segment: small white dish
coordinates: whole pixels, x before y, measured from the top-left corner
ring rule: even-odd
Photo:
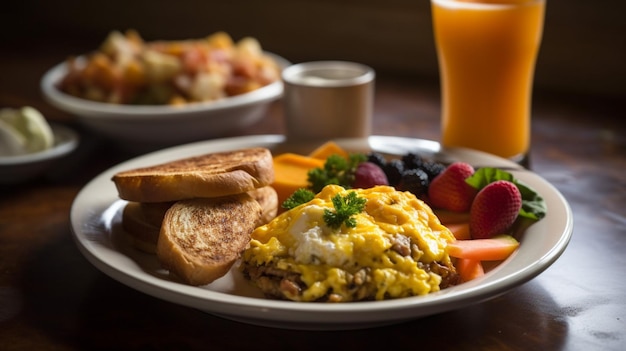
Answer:
[[[0,157],[0,184],[15,184],[27,181],[41,175],[54,166],[55,162],[75,150],[79,142],[78,134],[70,128],[52,123],[51,127],[54,137],[54,145],[49,149],[39,152],[15,156],[4,156]]]
[[[118,198],[111,176],[119,171],[168,161],[199,154],[253,146],[266,147],[275,152],[294,150],[293,145],[285,143],[284,135],[261,135],[200,142],[162,150],[132,159],[107,170],[88,183],[75,198],[71,210],[71,226],[78,248],[93,265],[109,276],[135,289],[164,300],[187,306],[230,319],[259,325],[292,329],[333,330],[365,328],[401,322],[463,307],[494,298],[535,277],[549,267],[565,250],[573,231],[573,220],[570,207],[559,191],[542,178],[510,161],[480,152],[464,149],[441,149],[436,142],[416,139],[379,136],[372,136],[367,139],[345,139],[336,141],[345,148],[354,151],[374,150],[399,155],[412,151],[448,161],[461,160],[481,166],[506,167],[518,178],[535,189],[546,200],[548,212],[545,218],[530,227],[521,239],[521,246],[512,256],[480,278],[429,295],[382,301],[343,303],[306,303],[265,299],[243,276],[236,266],[225,276],[208,285],[199,287],[186,285],[170,279],[167,272],[161,268],[155,256],[143,253],[134,248],[121,227],[121,212],[126,202]]]
[[[67,72],[67,63],[60,63],[52,68],[43,75],[40,85],[44,98],[54,106],[77,117],[78,121],[90,129],[117,142],[120,146],[127,146],[131,149],[147,149],[174,145],[218,137],[228,132],[252,125],[264,117],[271,102],[280,98],[283,92],[283,84],[281,80],[247,93],[210,102],[191,103],[183,106],[153,105],[119,105],[86,100],[65,94],[57,88],[57,84]],[[282,69],[290,63],[282,57],[270,53],[266,53],[276,61]]]

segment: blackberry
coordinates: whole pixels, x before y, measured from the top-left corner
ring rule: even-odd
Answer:
[[[443,164],[438,162],[432,161],[425,161],[420,168],[421,169],[428,175],[429,181],[431,181],[438,175],[445,170],[446,166]]]
[[[407,169],[402,173],[401,178],[396,188],[401,191],[408,191],[419,197],[427,193],[429,184],[429,177],[427,173],[421,169]]]
[[[367,157],[367,161],[372,163],[378,166],[382,169],[384,168],[387,162],[385,158],[381,153],[375,152],[370,152]]]
[[[403,172],[405,170],[404,163],[399,159],[392,159],[384,165],[383,170],[387,177],[390,186],[396,186],[400,180]]]
[[[423,163],[425,162],[423,158],[419,155],[416,153],[412,152],[408,153],[402,157],[402,161],[404,162],[406,170],[407,169],[417,169],[421,168]]]

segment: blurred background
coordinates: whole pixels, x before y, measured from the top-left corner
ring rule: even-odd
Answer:
[[[276,53],[294,62],[324,59],[336,59],[356,61],[373,66],[380,75],[399,76],[426,84],[439,84],[429,0],[272,0],[256,1],[236,0],[222,1],[198,0],[117,0],[99,1],[67,0],[21,0],[4,4],[0,24],[0,35],[2,55],[21,60],[37,60],[37,52],[47,50],[57,62],[64,60],[67,56],[81,54],[96,48],[111,30],[137,29],[145,40],[199,38],[220,30],[228,32],[235,39],[250,36],[256,37],[266,50]],[[544,35],[536,70],[535,93],[551,92],[619,99],[626,97],[626,22],[623,18],[626,8],[626,2],[619,0],[604,0],[600,2],[577,0],[548,0]],[[44,72],[32,72],[34,78]]]

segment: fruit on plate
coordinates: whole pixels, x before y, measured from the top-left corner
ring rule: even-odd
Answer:
[[[274,183],[272,185],[278,194],[279,204],[281,204],[298,189],[308,187],[308,173],[311,169],[323,167],[325,160],[292,153],[284,153],[273,157],[273,165],[275,173]]]
[[[448,224],[444,224],[452,233],[457,240],[466,240],[471,239],[469,224],[470,223],[452,223]]]
[[[449,165],[445,170],[432,180],[428,189],[428,195],[431,206],[451,211],[464,212],[468,211],[477,192],[475,188],[469,185],[465,180],[474,173],[474,168],[466,162],[456,162]]]
[[[504,180],[498,180],[487,185],[479,191],[471,205],[470,214],[470,231],[472,239],[483,239],[490,238],[496,235],[504,233],[510,228],[517,218],[522,205],[522,200],[520,192],[514,183]]]
[[[354,181],[352,185],[353,188],[364,188],[362,189],[370,188],[377,185],[389,185],[388,180],[383,170],[377,165],[373,163],[369,162],[361,162],[357,167],[355,173],[355,177]]]
[[[483,276],[485,275],[485,271],[481,260],[469,259],[458,258],[455,266],[462,282],[466,282]]]
[[[458,240],[448,243],[447,250],[448,254],[452,257],[463,259],[468,259],[480,261],[499,261],[507,258],[519,247],[520,243],[514,237],[504,234],[487,239]]]
[[[331,155],[335,154],[343,157],[347,159],[349,157],[349,153],[335,142],[333,141],[327,141],[312,151],[308,156],[314,158],[318,159],[325,160]]]

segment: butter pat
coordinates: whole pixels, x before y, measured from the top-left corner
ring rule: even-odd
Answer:
[[[18,109],[5,108],[0,110],[0,156],[14,156],[27,154],[44,151],[52,147],[54,142],[54,137],[50,126],[41,113],[33,108],[28,106]]]

